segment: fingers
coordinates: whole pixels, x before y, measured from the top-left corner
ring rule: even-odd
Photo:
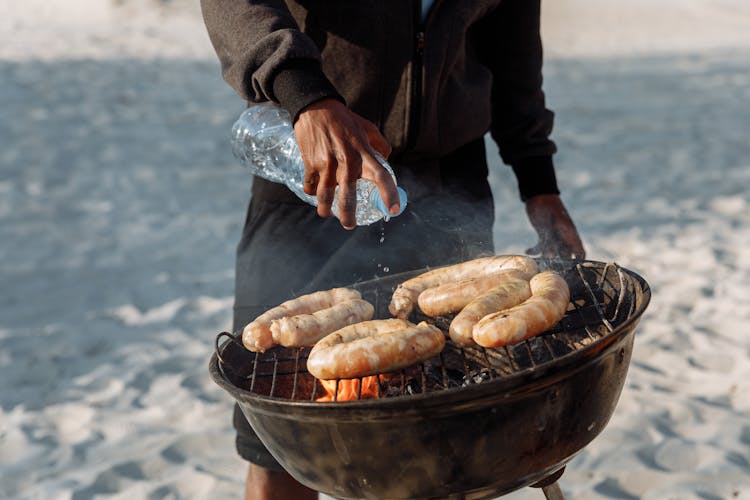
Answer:
[[[566,216],[564,223],[557,226],[554,243],[557,248],[555,249],[561,257],[566,258],[581,259],[585,258],[585,253],[583,245],[574,224],[570,218]]]
[[[585,259],[585,251],[582,243],[575,229],[567,228],[563,237],[565,245],[566,256],[575,259]]]
[[[357,115],[357,117],[364,128],[365,129],[370,146],[379,154],[384,158],[389,158],[391,151],[391,146],[375,125],[371,122]]]
[[[585,259],[585,252],[582,245],[576,247],[566,242],[558,240],[550,240],[546,242],[541,242],[526,251],[528,255],[539,255],[545,258],[581,259]]]
[[[391,214],[396,216],[400,211],[400,202],[396,184],[393,178],[374,156],[368,155],[363,158],[362,171],[362,177],[367,179],[375,183],[386,207],[388,207]]]
[[[540,256],[546,258],[585,259],[585,250],[577,234],[572,234],[568,231],[563,229],[559,231],[542,231],[539,235],[540,238],[536,245],[526,250],[527,255],[536,256]]]
[[[306,170],[304,177],[304,191],[308,194],[315,195],[317,199],[317,214],[322,217],[331,217],[334,198],[338,203],[338,215],[342,226],[347,229],[353,229],[356,225],[356,182],[361,176],[362,169],[360,155],[353,153],[340,154],[338,158],[329,157],[324,161],[320,161],[312,165],[312,170]]]
[[[548,237],[542,237],[536,245],[526,250],[527,255],[533,256],[537,256],[549,259],[554,258],[566,258],[566,252],[555,240]]]
[[[311,195],[316,195],[319,178],[317,172],[305,169],[304,178],[303,189],[306,194]]]
[[[355,215],[357,202],[356,189],[356,183],[362,174],[362,159],[358,152],[352,151],[339,159],[339,167],[337,170],[336,179],[338,186],[338,198],[339,218],[342,226],[346,229],[353,229],[356,225],[356,220]]]
[[[393,215],[399,214],[400,209],[400,202],[395,183],[390,175],[382,166],[377,158],[371,154],[367,154],[362,156],[363,163],[362,168],[362,176],[375,183],[385,204]],[[375,125],[369,121],[362,118],[358,117],[367,134],[370,147],[384,159],[389,157],[391,152],[391,146]]]
[[[317,170],[310,174],[305,174],[305,192],[314,185],[316,190],[312,194],[316,195],[318,205],[317,212],[319,216],[327,218],[332,216],[332,204],[336,198],[338,209],[338,215],[341,225],[346,229],[353,229],[356,225],[356,181],[361,175],[361,163],[357,161],[356,155],[351,155],[343,155],[338,159],[330,158],[325,162],[317,165]]]
[[[348,229],[355,227],[356,191],[356,180],[363,176],[375,182],[386,204],[395,216],[400,211],[398,195],[394,181],[382,167],[373,155],[379,154],[387,158],[391,151],[390,145],[374,124],[347,109],[342,103],[335,99],[322,99],[307,106],[300,114],[294,126],[295,134],[306,168],[303,189],[305,193],[317,196],[318,214],[322,217],[331,217],[331,205],[336,195],[341,225]],[[334,189],[339,186],[337,196]]]
[[[526,205],[527,214],[532,225],[536,230],[539,237],[539,243],[529,251],[539,252],[543,257],[552,258],[556,257],[581,259],[585,258],[584,248],[576,228],[559,195],[549,194],[551,195],[538,195],[527,200]]]
[[[317,185],[316,192],[311,194],[315,194],[318,201],[317,213],[321,217],[327,218],[332,216],[331,207],[334,197],[336,182],[335,178],[329,169],[325,169],[319,173],[319,179]]]
[[[388,158],[390,155],[392,150],[390,145],[384,137],[378,132],[375,136],[370,136],[370,144],[372,148],[384,158]]]
[[[357,200],[356,195],[356,180],[353,182],[339,183],[338,194],[339,217],[341,224],[345,229],[350,230],[354,229],[356,226],[356,216],[355,218]]]

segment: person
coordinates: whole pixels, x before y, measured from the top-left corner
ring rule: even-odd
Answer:
[[[283,186],[255,177],[243,232],[237,248],[234,321],[235,332],[266,309],[300,294],[421,268],[452,263],[494,253],[492,230],[495,217],[484,139],[488,131],[497,144],[502,160],[513,168],[526,213],[540,240],[529,252],[546,257],[585,258],[584,246],[559,194],[552,157],[557,148],[550,138],[554,114],[546,108],[542,84],[542,49],[539,30],[541,0],[478,0],[470,2],[301,0],[201,0],[201,7],[209,36],[220,61],[224,79],[246,102],[273,102],[290,112],[305,167],[305,191],[318,199],[317,213]],[[239,455],[250,462],[246,486],[247,498],[314,498],[317,494],[296,482],[270,455],[236,406],[234,417]],[[354,228],[355,181],[361,177],[375,181],[388,207],[399,208],[395,185],[376,160],[376,153],[389,160],[410,201],[404,213],[389,220]],[[337,185],[341,221],[331,218],[331,206]]]

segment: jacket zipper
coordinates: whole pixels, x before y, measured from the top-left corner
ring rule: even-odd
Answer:
[[[415,144],[420,127],[422,96],[423,62],[425,35],[424,31],[425,25],[421,19],[421,0],[415,0],[414,14],[415,46],[414,51],[411,96],[411,103],[409,117],[409,125],[406,143],[407,149],[411,149]]]
[[[423,23],[422,18],[422,0],[415,0],[414,28],[415,36],[414,40],[413,77],[411,92],[411,103],[409,115],[409,128],[407,132],[406,143],[407,148],[410,149],[416,144],[417,138],[420,131],[422,109],[423,93],[425,32],[430,19],[433,15],[437,7],[444,0],[435,0],[428,13]]]

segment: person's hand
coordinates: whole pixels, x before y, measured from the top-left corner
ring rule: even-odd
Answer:
[[[539,243],[526,251],[531,255],[540,255],[546,258],[556,257],[581,259],[585,259],[585,251],[577,230],[559,195],[553,194],[544,194],[529,198],[526,202],[526,211],[530,222],[539,236]]]
[[[335,189],[338,184],[338,202],[341,225],[347,229],[355,228],[356,182],[360,177],[374,181],[386,205],[395,216],[399,211],[399,199],[394,180],[373,155],[377,153],[387,159],[392,149],[375,125],[354,113],[338,100],[328,98],[315,102],[303,109],[293,127],[305,167],[304,188],[305,193],[316,196],[318,201],[318,215],[330,218]]]

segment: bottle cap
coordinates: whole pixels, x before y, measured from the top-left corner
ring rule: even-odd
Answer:
[[[398,214],[392,214],[389,210],[382,199],[379,192],[376,188],[373,192],[373,206],[383,213],[387,217],[394,217],[400,215],[405,210],[407,203],[407,194],[402,188],[397,186],[397,191],[399,196],[400,208]]]

